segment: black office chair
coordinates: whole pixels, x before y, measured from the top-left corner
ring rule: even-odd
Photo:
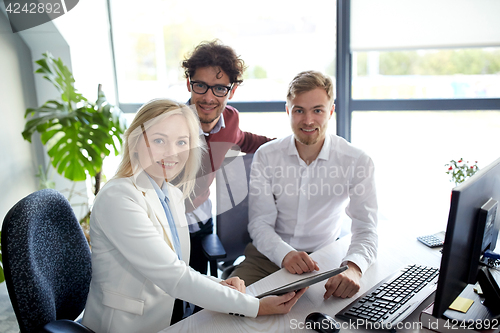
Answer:
[[[74,320],[81,314],[85,306],[91,279],[91,260],[90,249],[76,217],[68,201],[61,193],[51,189],[44,189],[31,194],[21,200],[7,213],[2,226],[1,243],[6,286],[21,332],[77,332],[88,333],[92,331]]]
[[[243,254],[246,246],[251,240],[247,230],[248,222],[248,185],[253,154],[247,154],[242,156],[227,158],[220,169],[217,170],[216,181],[216,233],[205,237],[202,244],[206,257],[209,259],[211,275],[217,276],[217,268],[222,271],[222,279],[227,278],[234,268],[234,261]]]

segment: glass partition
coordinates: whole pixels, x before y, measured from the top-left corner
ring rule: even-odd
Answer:
[[[189,98],[183,73],[180,66],[186,54],[202,41],[217,39],[234,48],[248,66],[243,83],[234,96],[234,101],[281,101],[285,99],[287,84],[299,71],[314,69],[335,76],[336,20],[336,1],[310,0],[305,7],[302,1],[292,0],[287,3],[257,0],[244,6],[235,6],[230,3],[216,5],[210,2],[198,0],[186,2],[168,0],[152,0],[140,1],[121,0],[112,2],[112,18],[120,103],[142,103],[159,96],[185,101]]]

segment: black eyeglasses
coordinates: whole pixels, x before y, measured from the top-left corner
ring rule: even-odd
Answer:
[[[210,86],[203,82],[195,81],[190,81],[190,84],[192,88],[193,92],[197,93],[198,94],[204,94],[208,91],[209,87],[211,89],[213,94],[218,97],[223,97],[227,95],[232,88],[234,84],[229,85],[231,86],[218,85]]]

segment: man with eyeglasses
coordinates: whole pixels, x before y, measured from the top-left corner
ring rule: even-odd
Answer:
[[[227,105],[228,100],[232,98],[237,88],[242,82],[242,76],[245,68],[244,61],[238,57],[233,49],[216,40],[211,42],[204,42],[197,46],[189,57],[182,62],[187,82],[187,88],[191,95],[189,103],[195,106],[201,123],[200,135],[203,134],[207,144],[208,152],[202,160],[202,167],[197,177],[194,195],[186,203],[186,215],[191,235],[191,247],[190,266],[206,275],[208,261],[203,255],[201,243],[202,237],[213,232],[212,213],[212,205],[209,198],[209,188],[215,177],[215,171],[220,168],[228,151],[236,145],[242,151],[246,153],[253,153],[264,143],[272,139],[243,131],[239,127],[239,115],[236,109]]]

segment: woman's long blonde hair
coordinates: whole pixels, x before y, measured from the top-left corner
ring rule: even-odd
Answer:
[[[143,105],[138,111],[134,119],[124,135],[123,156],[117,171],[113,178],[121,178],[130,177],[141,171],[137,158],[134,153],[135,148],[143,134],[143,130],[147,130],[156,123],[174,115],[182,115],[186,120],[189,132],[189,155],[183,170],[175,179],[176,186],[181,189],[185,198],[188,198],[194,188],[196,177],[201,161],[201,155],[204,148],[200,142],[199,133],[200,124],[198,118],[193,109],[184,104],[175,102],[168,99],[154,99]]]

